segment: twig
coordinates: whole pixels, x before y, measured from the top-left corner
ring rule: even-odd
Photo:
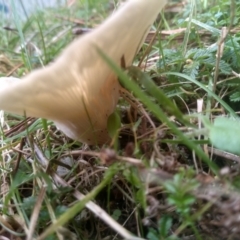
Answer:
[[[27,234],[27,240],[32,240],[33,238],[34,233],[36,225],[38,221],[39,216],[39,212],[40,212],[46,191],[46,189],[47,188],[43,187],[41,189],[38,197],[34,208],[32,213],[29,225],[29,230]]]

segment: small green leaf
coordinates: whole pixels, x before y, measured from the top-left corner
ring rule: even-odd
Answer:
[[[107,124],[107,129],[110,136],[110,137],[114,138],[113,137],[116,135],[117,131],[121,126],[121,120],[119,115],[117,111],[114,112],[109,116]]]
[[[146,195],[145,188],[141,187],[140,187],[136,194],[136,198],[137,200],[140,204],[143,209],[146,209],[147,205],[146,200]]]
[[[202,28],[206,29],[206,30],[211,32],[219,36],[221,32],[220,30],[209,25],[194,19],[191,19],[191,23],[193,23]],[[186,21],[189,21],[189,18],[187,18]]]
[[[240,154],[240,120],[238,119],[229,118],[223,117],[219,117],[215,119],[214,124],[210,127],[210,131],[209,136],[211,142],[216,148],[236,154]]]
[[[116,222],[122,214],[120,210],[119,209],[115,209],[113,212],[112,216],[114,220],[115,218]]]
[[[159,240],[158,233],[155,229],[151,228],[150,227],[148,234],[147,235],[147,239],[150,240]]]
[[[166,239],[170,231],[170,229],[172,225],[172,218],[168,216],[164,215],[163,215],[158,223],[159,229],[159,233],[160,233],[162,238],[164,237]]]

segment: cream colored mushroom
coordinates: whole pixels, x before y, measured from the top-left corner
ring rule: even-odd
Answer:
[[[68,137],[90,144],[103,144],[111,140],[107,131],[107,119],[114,111],[119,98],[119,83],[115,74],[99,54],[97,47],[120,66],[122,57],[124,56],[126,66],[130,66],[135,55],[141,46],[151,25],[160,11],[164,6],[167,0],[130,0],[117,11],[102,24],[91,32],[80,37],[71,43],[53,63],[42,69],[35,70],[21,80],[17,81],[11,81],[11,84],[0,84],[0,109],[9,112],[19,114],[25,114],[28,116],[45,118],[54,121],[58,128],[64,132]]]

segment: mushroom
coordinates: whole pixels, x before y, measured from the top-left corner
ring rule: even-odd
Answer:
[[[107,128],[107,121],[109,117],[115,110],[119,97],[120,86],[116,74],[103,59],[100,55],[98,49],[111,59],[114,63],[121,67],[121,58],[124,57],[126,67],[130,66],[136,53],[137,53],[145,39],[147,32],[157,16],[168,0],[129,0],[123,6],[107,19],[98,27],[92,31],[78,38],[68,45],[54,62],[41,69],[34,70],[29,74],[19,80],[13,79],[5,80],[0,78],[0,109],[12,113],[49,119],[53,121],[59,129],[63,131],[68,137],[89,144],[103,144],[108,142],[110,138]]]

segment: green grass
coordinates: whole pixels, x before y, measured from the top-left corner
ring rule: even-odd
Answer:
[[[183,7],[172,1],[155,24],[155,29],[168,30],[168,34],[158,34],[147,57],[143,58],[150,44],[146,43],[136,57],[134,66],[141,62],[141,68],[130,68],[124,71],[117,67],[101,52],[102,56],[118,75],[121,83],[131,94],[132,106],[123,98],[119,100],[118,111],[122,124],[114,143],[103,148],[87,146],[68,138],[57,129],[51,121],[27,118],[6,113],[1,117],[0,164],[1,193],[0,198],[0,223],[2,230],[1,235],[22,239],[145,239],[153,240],[162,239],[223,239],[235,239],[239,236],[238,221],[240,197],[239,192],[239,156],[212,147],[209,138],[209,131],[215,130],[215,139],[232,138],[222,141],[226,144],[238,141],[239,137],[226,122],[224,131],[215,129],[210,122],[219,115],[226,115],[237,118],[239,114],[240,87],[238,74],[239,68],[239,34],[237,29],[240,12],[240,2],[224,0],[217,4],[215,0],[201,1],[191,1]],[[117,5],[117,1],[84,1],[72,8],[47,9],[32,16],[25,22],[16,21],[12,31],[0,29],[1,36],[0,43],[1,54],[0,63],[0,76],[9,76],[22,77],[33,69],[42,67],[54,60],[64,47],[74,39],[72,29],[76,24],[72,19],[84,21],[77,27],[93,28],[102,22]],[[221,31],[224,26],[230,29],[225,39],[221,38]],[[197,110],[197,102],[203,98],[203,107]],[[222,53],[217,49],[220,42],[225,43]],[[184,28],[180,33],[174,34],[174,30]],[[12,15],[17,16],[16,9]],[[6,24],[3,20],[1,26]]]

